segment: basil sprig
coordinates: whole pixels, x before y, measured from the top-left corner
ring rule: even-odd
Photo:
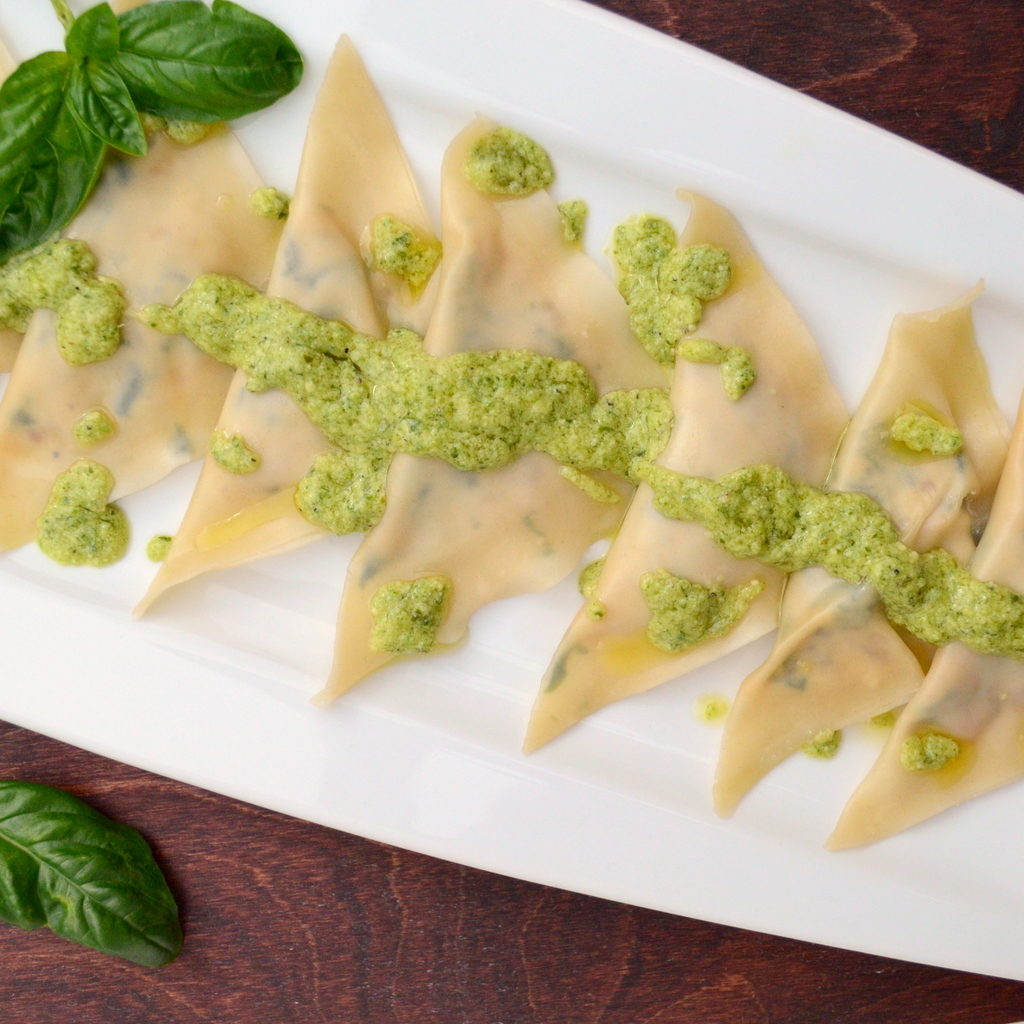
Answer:
[[[28,931],[43,926],[70,940],[148,966],[161,966],[175,959],[183,942],[176,903],[146,842],[135,830],[114,822],[71,795],[48,786],[16,781],[0,781],[0,918]]]
[[[0,261],[42,242],[65,226],[80,209],[98,180],[107,146],[131,155],[142,156],[148,147],[139,114],[207,123],[233,119],[264,108],[294,89],[302,77],[303,61],[293,42],[278,27],[229,0],[213,0],[212,8],[197,0],[162,0],[116,15],[107,3],[100,3],[69,23],[64,52],[47,52],[22,64],[0,88]]]

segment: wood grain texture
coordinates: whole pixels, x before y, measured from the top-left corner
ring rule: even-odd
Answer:
[[[16,1024],[340,1024],[910,1024],[999,1024],[1024,1019],[1024,985],[889,961],[664,915],[517,882],[389,848],[248,806],[104,760],[24,730],[0,724],[0,776],[57,784],[143,832],[153,844],[182,906],[187,943],[180,959],[165,969],[151,972],[66,944],[44,931],[27,934],[0,925],[3,1019]],[[1024,188],[1024,3],[1006,0],[606,0],[601,5],[672,34],[897,132],[1019,189]]]

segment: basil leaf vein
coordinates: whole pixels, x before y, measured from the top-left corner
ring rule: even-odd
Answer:
[[[292,90],[301,80],[303,61],[291,38],[271,23],[228,0],[214,0],[211,9],[198,0],[166,0],[160,3],[142,6],[119,15],[120,35],[119,52],[114,62],[139,109],[165,118],[205,122],[228,120],[262,109]]]
[[[68,793],[46,786],[22,782],[0,782],[0,918],[29,930],[45,925],[64,938],[150,967],[169,963],[180,951],[182,938],[175,901],[148,846],[137,831],[112,821]]]
[[[87,58],[84,62],[71,70],[67,92],[67,103],[82,127],[116,149],[135,156],[144,156],[148,149],[145,133],[127,87],[117,71],[109,64]]]

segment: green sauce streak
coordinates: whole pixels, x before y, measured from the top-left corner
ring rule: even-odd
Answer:
[[[909,737],[903,741],[900,753],[900,764],[908,771],[920,772],[935,771],[946,766],[960,755],[960,746],[953,738],[933,733],[926,733],[922,735]]]
[[[841,745],[842,737],[842,732],[838,730],[823,730],[802,746],[802,751],[808,756],[819,759],[831,759],[835,757]]]
[[[582,199],[563,201],[557,206],[562,219],[564,239],[572,245],[579,245],[582,241],[589,211],[587,203]]]
[[[745,394],[757,379],[757,373],[750,355],[744,348],[737,346],[724,347],[709,339],[693,338],[682,343],[678,350],[679,357],[690,362],[720,365],[724,392],[731,400],[736,401]]]
[[[703,304],[721,296],[731,282],[731,264],[727,250],[706,243],[678,249],[674,228],[663,219],[647,215],[628,220],[614,230],[611,255],[620,273],[619,289],[629,308],[632,331],[654,359],[666,365],[673,364],[679,342],[700,323],[703,313]]]
[[[571,467],[563,467],[560,472],[564,478],[593,500],[600,503],[613,504],[618,503],[621,499],[619,494],[611,488],[604,485],[590,476]]]
[[[45,509],[37,524],[37,541],[40,548],[47,556],[61,564],[76,566],[86,565],[100,567],[112,564],[123,556],[128,547],[129,531],[127,519],[120,507],[106,503],[114,485],[113,476],[104,466],[89,460],[80,460],[56,478]]]
[[[441,243],[422,234],[410,225],[390,215],[384,215],[375,219],[371,225],[369,253],[372,268],[399,276],[408,283],[414,294],[420,292],[429,280],[441,258],[442,250]]]
[[[640,582],[641,590],[652,615],[647,630],[648,638],[655,647],[668,653],[676,653],[708,640],[727,634],[745,614],[750,604],[763,591],[764,583],[756,579],[737,587],[707,587],[673,575],[664,569],[642,575]]]
[[[428,653],[434,647],[437,631],[444,619],[449,604],[451,585],[449,580],[440,576],[390,582],[380,587],[371,600],[371,613],[374,620],[370,640],[370,650],[396,654]]]
[[[191,146],[203,141],[215,132],[221,130],[222,123],[204,123],[175,119],[166,119],[152,114],[142,113],[141,118],[144,130],[149,134],[161,133],[180,145]]]
[[[266,219],[275,220],[284,220],[288,217],[291,199],[287,194],[271,186],[258,188],[249,195],[249,206],[256,215]]]
[[[165,560],[167,556],[172,543],[173,539],[170,535],[156,535],[148,541],[146,548],[146,554],[149,560],[155,562],[161,562]]]
[[[51,241],[10,259],[0,269],[0,327],[25,332],[33,310],[45,308],[57,314],[56,334],[60,353],[68,363],[79,366],[107,359],[115,353],[121,342],[121,329],[126,303],[119,284],[111,279],[96,275],[97,260],[87,245],[79,240],[60,239]]]
[[[248,447],[243,437],[218,430],[212,433],[209,450],[214,461],[229,472],[238,475],[242,475],[253,472],[258,469],[261,463],[260,456]]]
[[[701,523],[720,547],[738,559],[754,559],[790,573],[815,564],[853,585],[867,584],[876,589],[889,620],[935,646],[958,640],[979,652],[1024,659],[1024,596],[998,584],[975,579],[942,548],[922,554],[905,546],[884,510],[864,494],[823,491],[795,482],[776,466],[755,466],[742,469],[716,480],[683,476],[650,464],[637,472],[655,490],[655,507],[667,517]]]
[[[106,410],[98,408],[88,411],[80,416],[74,423],[72,431],[75,438],[81,445],[88,447],[97,445],[110,438],[115,434],[117,427],[116,421]]]
[[[549,155],[539,144],[522,133],[506,127],[499,127],[481,138],[472,148],[467,158],[465,173],[467,180],[483,194],[499,196],[522,197],[548,187],[554,181],[554,170]]]
[[[915,453],[927,453],[939,456],[956,456],[963,448],[964,441],[962,433],[954,427],[945,425],[929,414],[916,409],[911,409],[895,417],[890,430],[890,437],[904,445]]]
[[[464,352],[439,359],[424,353],[420,337],[406,330],[393,331],[384,342],[355,333],[342,322],[319,319],[282,300],[270,299],[236,279],[209,274],[194,281],[173,308],[154,306],[142,311],[146,323],[168,334],[185,333],[206,353],[247,373],[249,389],[257,392],[272,388],[284,389],[340,449],[378,460],[384,466],[395,452],[442,458],[459,469],[476,472],[503,466],[529,451],[544,451],[560,463],[584,473],[603,469],[631,479],[640,463],[656,456],[666,444],[674,417],[666,390],[656,388],[611,392],[599,397],[592,379],[580,364],[527,351]],[[373,499],[374,508],[358,510],[362,523],[375,522],[382,504]]]

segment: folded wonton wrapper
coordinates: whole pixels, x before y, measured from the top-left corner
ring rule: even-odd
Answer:
[[[896,317],[880,366],[847,431],[828,481],[828,490],[865,492],[890,514],[905,543],[921,552],[942,546],[964,563],[969,560],[988,513],[1006,452],[1007,426],[991,393],[987,368],[975,342],[970,306],[981,286],[951,305],[930,312]],[[873,589],[852,586],[815,567],[790,576],[781,609],[779,633],[768,661],[743,682],[726,722],[715,782],[715,805],[720,814],[730,813],[747,790],[776,765],[824,730],[837,730],[905,703],[923,679],[921,664],[886,619]],[[964,436],[963,451],[955,457],[918,456],[889,438],[891,423],[911,405],[957,427]]]
[[[485,604],[505,597],[546,589],[573,571],[589,544],[612,530],[622,515],[622,504],[602,504],[588,497],[562,476],[558,465],[544,453],[529,453],[506,467],[481,473],[465,473],[438,460],[399,455],[393,461],[388,475],[386,513],[362,544],[349,567],[339,619],[337,647],[330,679],[316,701],[326,703],[396,656],[370,650],[371,601],[378,588],[391,581],[441,575],[451,581],[451,603],[436,640],[451,645],[464,635],[471,615]],[[611,281],[583,251],[565,241],[559,208],[544,190],[525,198],[496,200],[480,193],[467,181],[464,166],[469,149],[495,125],[479,119],[454,140],[445,157],[442,181],[442,240],[445,252],[437,307],[424,342],[427,351],[437,357],[467,350],[526,349],[583,363],[600,391],[666,385],[666,374],[631,336],[626,307]],[[630,488],[603,475],[600,480],[625,495]]]
[[[535,702],[524,747],[529,751],[543,745],[586,716],[609,703],[649,689],[746,644],[775,628],[784,575],[780,571],[732,558],[717,547],[699,524],[666,519],[654,509],[650,487],[641,485],[606,559],[593,600],[604,604],[604,618],[595,621],[582,607],[558,648]],[[726,248],[732,257],[733,281],[724,296],[708,304],[696,333],[726,346],[741,346],[751,354],[759,378],[749,391],[734,403],[724,394],[718,366],[677,362],[672,392],[677,424],[659,464],[681,473],[714,478],[746,465],[766,462],[778,465],[798,479],[817,484],[825,478],[847,416],[806,326],[765,270],[732,215],[703,197],[681,193],[691,204],[691,214],[680,244],[712,243]],[[646,636],[650,614],[639,585],[643,573],[662,569],[705,586],[735,586],[759,578],[766,586],[730,633],[676,654],[660,651]]]
[[[203,451],[230,380],[230,370],[208,357],[184,337],[167,337],[128,317],[123,327],[123,343],[111,358],[84,366],[71,366],[59,355],[53,312],[41,310],[33,314],[0,407],[0,551],[30,541],[55,478],[77,459],[88,456],[108,468],[115,478],[115,498],[145,488]],[[65,234],[86,241],[99,259],[99,272],[122,283],[130,308],[172,301],[196,275],[211,271],[234,274],[259,283],[267,277],[280,228],[252,214],[247,197],[261,182],[235,136],[222,129],[199,144],[185,147],[157,134],[145,158],[111,158],[97,189]],[[71,433],[78,416],[100,407],[116,418],[117,434],[100,444],[84,448]]]
[[[0,372],[5,372],[11,370],[21,339],[21,334],[10,329],[0,329]],[[1,39],[0,42],[0,86],[17,65]]]
[[[312,112],[296,188],[267,292],[325,318],[343,319],[360,331],[382,339],[390,327],[403,326],[423,331],[435,290],[429,286],[417,297],[396,276],[368,270],[360,249],[362,235],[376,217],[387,212],[427,235],[432,234],[408,161],[385,107],[349,38],[339,41]],[[277,389],[255,394],[245,388],[245,373],[237,372],[216,429],[239,435],[262,458],[258,470],[239,476],[226,471],[208,455],[188,509],[163,566],[136,611],[140,613],[170,587],[205,572],[289,550],[327,534],[301,515],[293,502],[294,489],[317,455],[330,448],[328,440],[286,393]]]
[[[871,843],[894,834],[962,802],[1012,782],[1024,775],[1024,662],[981,654],[955,642],[939,650],[922,685],[901,713],[879,758],[848,802],[829,841],[829,848],[838,849]],[[971,564],[972,575],[1024,592],[1024,404],[1022,400],[1004,470],[987,527]],[[905,739],[931,732],[957,740],[961,754],[946,766],[934,771],[911,771],[902,766],[900,756]]]

